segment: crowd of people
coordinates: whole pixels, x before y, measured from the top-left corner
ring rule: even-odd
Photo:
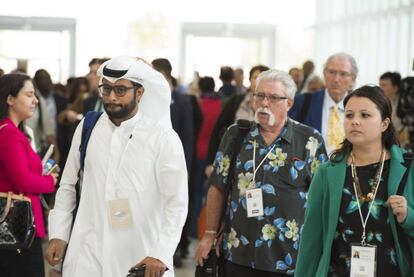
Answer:
[[[55,84],[46,69],[38,69],[31,79],[22,68],[0,76],[0,191],[28,196],[31,200],[36,229],[34,242],[26,249],[9,249],[0,243],[0,271],[2,276],[45,276],[43,256],[65,276],[124,276],[145,267],[145,276],[174,276],[174,267],[179,267],[188,255],[191,238],[199,238],[195,260],[201,268],[213,249],[224,258],[224,276],[348,276],[352,274],[371,276],[408,276],[413,262],[414,212],[414,172],[403,153],[413,148],[414,134],[414,97],[410,76],[403,80],[398,72],[386,72],[373,82],[355,89],[358,72],[358,62],[348,53],[335,53],[328,57],[323,67],[323,77],[316,76],[313,61],[305,61],[302,68],[293,67],[287,72],[260,65],[252,66],[248,74],[249,85],[245,85],[244,69],[222,66],[218,72],[221,85],[218,90],[214,76],[198,76],[186,87],[172,75],[173,69],[169,59],[159,58],[149,62],[135,57],[94,58],[90,62],[87,76],[68,78],[66,85]],[[41,159],[53,143],[54,149],[51,157],[59,166],[61,171],[43,172]],[[48,237],[48,249],[43,254],[42,243]],[[401,178],[406,182],[405,189],[399,193]]]

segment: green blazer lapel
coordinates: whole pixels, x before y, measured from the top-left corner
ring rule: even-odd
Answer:
[[[407,169],[403,164],[404,160],[402,154],[403,156],[403,150],[394,145],[391,149],[391,156],[390,169],[388,183],[388,195],[395,195],[400,184],[402,178],[404,174]],[[398,238],[398,233],[396,227],[397,223],[390,207],[387,209],[389,210],[388,217],[396,246],[397,256],[402,263],[399,262],[400,269],[404,276],[409,276],[403,273],[409,271],[408,266],[408,261],[404,258],[404,254],[401,248]]]
[[[395,195],[400,184],[402,178],[407,168],[403,165],[404,161],[402,154],[403,154],[402,150],[395,146],[394,145],[391,149],[391,156],[390,169],[388,183],[388,195]]]
[[[335,214],[331,214],[331,216],[335,216],[336,218],[339,216],[339,212],[341,201],[344,184],[345,180],[346,172],[346,157],[342,162],[336,163],[331,163],[327,172],[327,179],[329,186],[329,192],[331,211]]]

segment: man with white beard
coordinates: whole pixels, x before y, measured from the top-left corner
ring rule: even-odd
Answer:
[[[255,122],[251,124],[249,132],[244,138],[240,152],[234,149],[237,139],[240,135],[239,128],[235,125],[228,129],[221,142],[214,164],[214,170],[209,180],[210,187],[208,192],[207,205],[206,231],[198,247],[196,256],[197,264],[203,265],[216,239],[220,240],[218,233],[223,204],[229,198],[229,205],[224,217],[224,234],[221,246],[216,248],[224,255],[225,261],[224,271],[226,276],[286,276],[294,273],[301,228],[303,224],[307,192],[311,177],[320,163],[324,162],[327,158],[323,140],[318,131],[288,118],[287,113],[292,106],[297,86],[286,72],[272,69],[261,73],[257,79],[257,83],[253,98],[252,105],[255,112]],[[225,192],[230,188],[229,196]],[[236,161],[232,166],[232,160]]]

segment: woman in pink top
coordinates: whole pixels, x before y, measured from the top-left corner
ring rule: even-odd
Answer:
[[[29,76],[18,74],[7,74],[0,77],[0,192],[6,192],[21,193],[31,199],[36,229],[35,239],[32,244],[28,249],[24,249],[19,253],[14,250],[0,250],[0,276],[5,277],[29,276],[32,277],[44,277],[44,270],[43,255],[41,245],[41,240],[45,235],[44,221],[39,196],[42,193],[50,193],[54,191],[54,187],[56,182],[57,174],[42,176],[42,164],[40,159],[31,147],[28,136],[25,132],[24,121],[32,116],[38,102],[35,93],[33,84]]]
[[[214,126],[221,111],[221,104],[222,104],[220,96],[214,91],[215,87],[215,83],[213,77],[206,76],[199,79],[198,83],[201,93],[200,105],[203,116],[203,121],[197,141],[197,170],[196,181],[194,191],[194,199],[195,206],[194,213],[195,218],[198,218],[203,202],[203,200],[206,196],[207,188],[205,184],[206,176],[204,172],[206,165],[207,150],[210,137]]]

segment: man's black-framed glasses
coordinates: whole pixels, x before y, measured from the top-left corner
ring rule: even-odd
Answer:
[[[98,89],[101,96],[109,96],[111,93],[111,91],[115,91],[114,92],[117,97],[123,97],[129,90],[134,89],[137,87],[135,86],[128,87],[121,85],[117,85],[113,86],[106,84],[103,84],[99,85]]]
[[[253,93],[254,100],[262,102],[263,101],[267,98],[267,100],[271,103],[277,103],[278,101],[288,99],[288,97],[283,97],[276,95],[272,95],[274,94],[267,95],[264,93],[259,92],[257,93]]]

